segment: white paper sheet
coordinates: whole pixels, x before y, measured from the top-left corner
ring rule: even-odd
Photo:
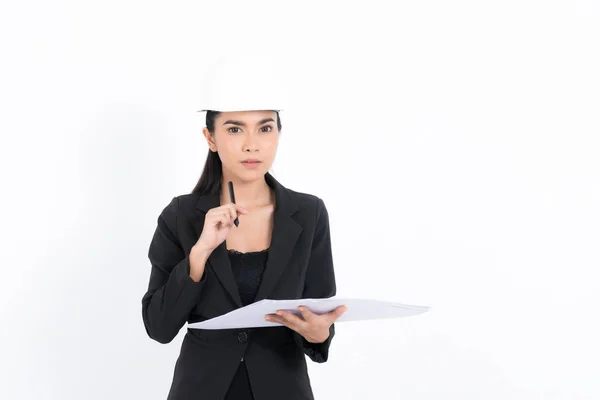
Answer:
[[[345,305],[349,309],[335,322],[353,321],[403,317],[415,315],[428,311],[430,307],[412,305],[369,299],[345,298],[334,297],[324,299],[309,299],[277,300],[265,299],[237,309],[223,315],[205,321],[188,324],[188,328],[201,329],[224,329],[281,326],[280,324],[267,321],[264,318],[266,314],[271,314],[281,309],[300,315],[298,308],[301,305],[308,307],[313,313],[322,314],[331,311],[341,305]]]

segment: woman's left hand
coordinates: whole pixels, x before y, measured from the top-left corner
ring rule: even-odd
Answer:
[[[300,306],[299,309],[301,316],[296,315],[290,312],[282,310],[278,310],[275,314],[267,314],[264,318],[268,321],[282,324],[293,330],[303,336],[309,343],[321,343],[327,340],[329,336],[329,327],[347,310],[347,306],[340,306],[330,312],[320,315],[312,313],[306,306]]]

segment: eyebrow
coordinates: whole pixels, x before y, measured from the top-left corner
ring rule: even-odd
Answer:
[[[244,126],[245,128],[246,124],[244,122],[235,120],[228,120],[224,122],[223,125],[231,124],[232,125]],[[268,122],[275,122],[273,118],[267,118],[260,120],[258,124],[260,125],[264,124]]]

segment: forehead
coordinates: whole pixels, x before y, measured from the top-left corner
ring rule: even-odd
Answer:
[[[276,122],[276,112],[269,110],[260,110],[256,111],[247,111],[225,112],[221,112],[216,120],[222,123],[230,120],[242,122],[250,125],[257,124],[266,119],[271,118]]]

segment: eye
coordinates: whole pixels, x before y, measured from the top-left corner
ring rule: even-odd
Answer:
[[[263,132],[270,132],[273,128],[269,125],[262,127],[261,130]]]
[[[239,133],[239,128],[237,127],[232,127],[227,130],[231,133]]]

